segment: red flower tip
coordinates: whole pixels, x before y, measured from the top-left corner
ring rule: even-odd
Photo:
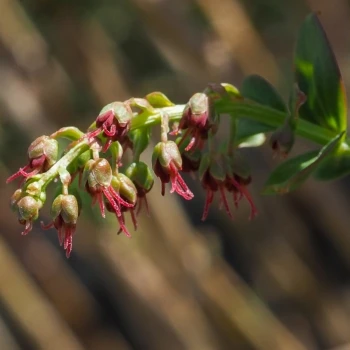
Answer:
[[[94,138],[102,133],[102,134],[107,140],[103,147],[102,152],[106,152],[109,148],[112,142],[117,141],[123,142],[123,139],[126,137],[130,127],[131,120],[133,116],[132,110],[128,104],[120,102],[113,102],[104,107],[101,111],[99,115],[96,120],[96,129],[87,133],[86,137],[90,140]]]
[[[8,183],[21,176],[25,178],[31,177],[37,174],[47,170],[57,161],[58,153],[58,142],[48,136],[39,136],[36,140],[32,142],[28,149],[28,154],[29,162],[25,167],[21,168],[14,174],[9,177],[5,182]]]
[[[164,142],[160,142],[155,146],[154,151],[152,157],[153,169],[155,173],[160,179],[162,183],[162,196],[165,192],[165,184],[171,182],[171,193],[175,192],[182,196],[184,199],[189,200],[193,198],[194,196],[181,176],[179,172],[182,168],[182,160],[180,152],[175,142],[171,141]]]

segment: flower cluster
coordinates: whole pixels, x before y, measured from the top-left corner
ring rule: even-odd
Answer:
[[[207,218],[209,208],[215,193],[219,192],[221,202],[231,218],[232,216],[225,192],[232,193],[236,207],[241,198],[246,198],[251,206],[251,219],[256,215],[256,209],[247,190],[247,186],[251,180],[250,174],[236,150],[227,152],[213,152],[212,145],[219,141],[215,138],[219,122],[209,93],[198,93],[193,96],[177,118],[170,120],[178,122],[169,133],[167,112],[174,106],[162,93],[152,93],[141,99],[133,99],[123,102],[114,102],[104,107],[86,133],[72,127],[62,128],[50,136],[41,136],[30,145],[28,151],[29,163],[9,177],[7,183],[22,176],[20,185],[11,198],[11,206],[17,213],[19,222],[24,225],[23,236],[30,232],[46,200],[46,189],[49,183],[59,183],[58,193],[51,206],[52,221],[47,225],[42,224],[43,229],[56,228],[59,242],[65,248],[67,258],[71,254],[74,235],[81,210],[81,203],[78,196],[79,191],[85,191],[91,198],[92,205],[97,204],[103,218],[108,210],[116,216],[119,226],[119,231],[129,237],[130,233],[125,222],[125,213],[129,212],[135,229],[137,228],[137,215],[144,205],[149,212],[146,196],[154,185],[154,175],[160,179],[162,186],[161,194],[165,194],[167,184],[170,183],[170,193],[176,193],[188,201],[195,197],[183,178],[183,173],[196,174],[207,193],[202,220]],[[152,162],[153,171],[147,164],[140,160],[140,156],[150,143],[152,130],[150,125],[161,122],[161,139],[153,149]],[[59,138],[69,138],[72,142],[61,155],[58,151],[58,142]],[[126,149],[130,149],[132,153],[131,161],[124,156]],[[78,175],[79,181],[74,181]],[[61,182],[53,181],[58,178]]]

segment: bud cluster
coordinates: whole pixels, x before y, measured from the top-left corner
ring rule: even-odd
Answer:
[[[125,213],[129,211],[135,230],[137,226],[136,216],[144,205],[149,213],[146,195],[153,187],[155,174],[160,180],[162,187],[161,194],[165,194],[166,184],[170,183],[170,194],[175,192],[185,199],[189,200],[195,197],[183,178],[183,173],[196,174],[207,193],[203,215],[203,220],[207,217],[209,208],[215,193],[219,191],[221,202],[228,214],[232,217],[225,191],[231,193],[236,207],[241,198],[246,198],[251,206],[251,218],[257,213],[246,187],[251,181],[250,173],[237,152],[231,148],[227,151],[213,152],[212,145],[218,142],[216,135],[219,124],[219,118],[213,105],[212,95],[206,92],[195,94],[183,109],[181,114],[170,120],[175,122],[170,133],[166,112],[176,107],[168,98],[161,93],[156,92],[148,95],[143,99],[133,98],[124,102],[114,102],[103,108],[92,125],[85,134],[73,127],[62,128],[50,136],[41,136],[30,145],[28,151],[29,163],[9,177],[7,183],[22,176],[20,185],[11,198],[11,206],[17,213],[19,222],[25,226],[22,234],[26,235],[32,228],[46,199],[46,189],[49,183],[58,183],[59,188],[58,193],[51,206],[51,222],[47,225],[42,224],[43,229],[55,228],[58,233],[59,243],[65,248],[67,258],[71,255],[74,235],[81,209],[78,193],[85,190],[91,198],[92,205],[97,204],[103,218],[108,210],[116,216],[121,231],[129,238],[130,234],[125,222]],[[160,122],[162,131],[160,140],[153,149],[152,162],[153,171],[140,157],[151,141],[152,125]],[[61,155],[58,151],[58,142],[59,138],[69,138],[72,142]],[[126,149],[131,149],[132,159],[124,157]],[[73,184],[78,175],[79,181]],[[61,182],[53,181],[58,178]],[[79,191],[75,189],[78,185]]]

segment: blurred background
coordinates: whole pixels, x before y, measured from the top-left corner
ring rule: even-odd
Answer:
[[[348,0],[118,0],[45,1],[41,0],[0,0],[0,260],[0,350],[65,349],[69,350],[190,349],[196,350],[227,349],[249,350],[350,349],[350,188],[347,178],[331,183],[317,183],[310,180],[293,194],[277,197],[264,197],[259,194],[270,170],[278,164],[267,145],[258,150],[244,150],[253,170],[252,193],[259,211],[258,217],[250,223],[248,204],[242,203],[232,222],[214,205],[206,222],[200,221],[205,195],[196,181],[186,178],[196,197],[189,203],[173,195],[160,196],[159,181],[149,196],[151,217],[143,213],[139,218],[139,228],[130,239],[117,234],[118,226],[113,215],[101,221],[97,208],[85,211],[79,220],[71,258],[67,261],[54,230],[42,231],[38,220],[29,236],[21,237],[22,228],[7,204],[18,182],[5,186],[5,179],[26,163],[26,150],[31,141],[43,134],[49,135],[60,127],[73,124],[85,131],[103,106],[112,101],[142,96],[153,91],[162,91],[174,102],[185,103],[194,92],[202,91],[208,82],[229,82],[239,87],[245,75],[256,73],[268,78],[286,97],[292,82],[292,53],[298,29],[306,15],[312,10],[318,11],[339,63],[348,91],[350,86],[350,5]],[[297,155],[307,147],[317,147],[300,141],[293,152]],[[49,204],[41,213],[41,220],[49,222]]]

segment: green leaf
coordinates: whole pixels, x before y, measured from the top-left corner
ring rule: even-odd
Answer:
[[[244,81],[242,86],[241,91],[242,96],[253,101],[273,108],[283,112],[287,112],[287,108],[282,98],[271,84],[263,78],[257,75],[252,75],[247,77]],[[239,119],[236,134],[237,140],[242,141],[247,139],[255,135],[268,132],[274,130],[274,128],[265,124],[245,119]]]
[[[342,132],[334,138],[319,151],[312,151],[293,158],[283,163],[275,169],[266,182],[263,194],[277,194],[275,193],[283,194],[294,190],[301,185],[320,164],[330,154],[339,146],[339,142],[345,132]]]
[[[244,81],[241,89],[241,93],[244,97],[254,101],[258,103],[262,104],[283,112],[287,112],[287,108],[285,103],[282,98],[273,86],[266,80],[262,77],[257,75],[252,75],[247,77]]]
[[[174,106],[174,104],[169,100],[167,96],[162,93],[157,91],[158,92],[153,92],[149,94],[145,97],[148,102],[155,108],[159,108],[168,107]]]
[[[345,150],[339,149],[334,153],[329,156],[322,162],[313,175],[318,180],[324,181],[333,180],[348,175],[350,172],[350,149]]]
[[[331,130],[339,132],[346,129],[347,115],[346,98],[343,84],[340,72],[336,60],[325,33],[316,14],[311,14],[305,20],[301,28],[297,42],[294,61],[295,66],[296,80],[300,88],[307,96],[307,102],[300,108],[299,115],[302,118]]]
[[[274,128],[270,126],[260,123],[255,122],[247,119],[238,119],[237,124],[236,136],[237,142],[238,143],[244,142],[246,140],[255,135],[268,132],[273,130]]]

